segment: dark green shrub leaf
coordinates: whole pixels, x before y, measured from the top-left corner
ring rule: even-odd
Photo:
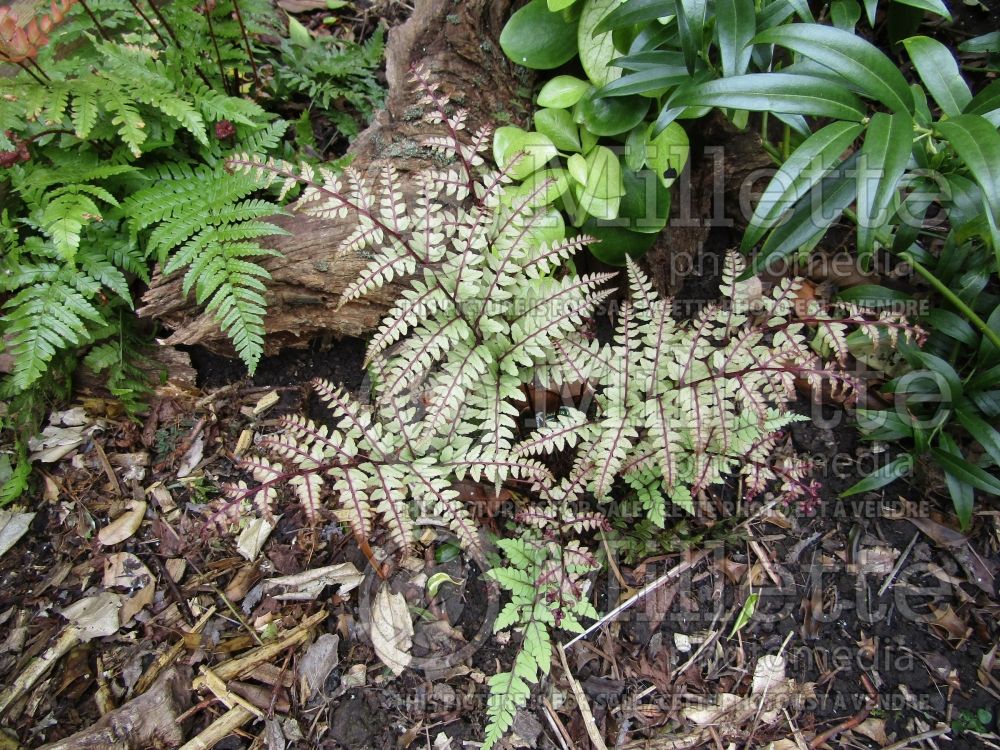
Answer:
[[[925,36],[916,36],[902,41],[924,85],[944,114],[954,117],[962,113],[972,99],[972,95],[959,70],[957,62],[949,49],[940,42]]]
[[[515,63],[533,69],[551,69],[563,65],[577,54],[576,32],[578,24],[567,22],[562,13],[550,13],[545,0],[533,0],[513,14],[502,31],[499,42],[505,54]]]

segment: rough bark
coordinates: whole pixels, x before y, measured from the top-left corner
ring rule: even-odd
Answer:
[[[421,63],[455,103],[470,110],[469,131],[504,116],[523,117],[525,104],[518,92],[525,84],[524,71],[509,64],[495,41],[517,0],[416,0],[413,14],[406,23],[390,31],[386,55],[388,94],[386,107],[350,147],[354,168],[364,171],[379,159],[391,158],[403,175],[428,166],[427,155],[417,144],[432,132],[421,119],[418,96],[408,78],[412,65]],[[266,347],[269,353],[286,346],[304,345],[317,334],[356,335],[373,328],[396,296],[399,288],[392,286],[336,310],[341,292],[366,263],[363,258],[334,258],[334,249],[349,234],[353,222],[322,221],[295,214],[275,221],[293,234],[269,243],[284,255],[264,263],[274,278],[269,285]],[[220,351],[230,351],[226,338],[209,315],[203,315],[191,299],[182,297],[180,279],[156,277],[146,296],[139,315],[157,318],[173,330],[167,344],[201,344]]]

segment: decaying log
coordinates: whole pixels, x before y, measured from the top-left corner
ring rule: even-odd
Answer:
[[[530,105],[517,92],[526,84],[525,71],[511,66],[495,41],[517,0],[416,0],[413,14],[406,23],[390,31],[386,54],[388,93],[386,107],[350,147],[354,168],[364,171],[377,160],[390,158],[403,175],[428,166],[427,155],[418,143],[433,132],[420,119],[419,95],[409,80],[411,67],[419,62],[455,103],[469,110],[469,130],[506,116],[523,122]],[[286,346],[304,345],[319,333],[356,335],[373,328],[399,291],[391,286],[337,310],[340,293],[366,263],[362,258],[334,258],[334,250],[352,229],[352,222],[320,221],[294,214],[275,221],[293,234],[269,242],[284,255],[264,263],[274,278],[269,285],[266,347],[269,353]],[[230,351],[224,335],[209,316],[202,315],[191,299],[182,298],[178,276],[167,279],[156,277],[139,312],[143,317],[155,317],[173,330],[167,344],[202,344],[220,351]]]
[[[184,729],[176,720],[189,707],[191,698],[191,669],[183,666],[173,666],[164,672],[149,690],[107,714],[92,726],[63,740],[43,746],[40,750],[143,750],[147,748],[175,748],[184,740]]]

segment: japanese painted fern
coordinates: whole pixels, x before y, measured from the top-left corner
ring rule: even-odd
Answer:
[[[370,262],[343,296],[352,300],[404,275],[408,285],[371,339],[366,356],[374,385],[371,403],[360,404],[341,389],[319,381],[314,386],[335,417],[332,427],[298,417],[286,418],[281,431],[262,440],[266,452],[244,464],[257,485],[229,489],[233,501],[253,498],[264,515],[271,515],[280,485],[288,485],[314,520],[329,502],[365,545],[377,520],[405,548],[417,514],[442,516],[469,548],[481,545],[480,532],[453,485],[466,479],[527,490],[533,500],[517,515],[518,537],[496,542],[507,562],[487,573],[512,595],[495,624],[522,632],[521,646],[510,669],[491,678],[485,748],[491,747],[506,733],[534,685],[548,672],[554,631],[581,632],[583,619],[598,616],[587,598],[587,575],[598,567],[588,547],[594,532],[608,523],[600,511],[623,476],[644,502],[653,521],[662,527],[668,499],[689,511],[698,492],[740,474],[749,496],[774,483],[789,498],[813,492],[804,461],[770,459],[780,429],[798,418],[789,409],[796,379],[851,388],[843,369],[848,329],[861,327],[875,339],[898,323],[872,320],[861,311],[803,310],[796,282],[783,282],[766,295],[756,280],[736,281],[744,267],[738,255],[728,257],[721,300],[687,323],[676,322],[635,263],[627,268],[632,297],[618,318],[615,340],[605,346],[585,336],[585,321],[610,293],[608,274],[576,275],[564,263],[590,239],[566,236],[558,216],[539,208],[546,184],[530,195],[504,193],[510,177],[483,164],[490,133],[481,129],[464,142],[465,112],[447,113],[447,100],[418,72],[430,121],[444,133],[427,141],[450,165],[418,175],[417,189],[404,193],[391,163],[371,175],[332,172],[244,154],[228,161],[231,169],[254,176],[262,187],[301,185],[300,212],[358,224],[338,253],[366,253]],[[589,410],[563,409],[532,430],[520,421],[518,404],[526,386],[585,385],[598,395]],[[572,469],[556,474],[545,461],[555,450],[572,455]],[[833,351],[830,363],[818,352]]]

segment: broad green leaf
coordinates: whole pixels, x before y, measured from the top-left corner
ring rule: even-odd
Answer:
[[[507,168],[520,153],[525,155],[508,171],[513,180],[522,180],[532,173],[542,168],[557,154],[557,150],[551,139],[541,133],[524,131],[523,129],[512,126],[497,128],[494,138],[493,148],[494,158],[499,167]]]
[[[769,264],[781,260],[812,242],[842,215],[844,210],[855,200],[857,182],[853,175],[858,157],[855,153],[820,181],[817,193],[806,193],[795,205],[787,219],[772,231],[746,271],[740,276],[741,280],[752,277]]]
[[[854,123],[837,122],[826,126],[812,135],[794,151],[771,180],[758,203],[742,241],[741,249],[744,253],[754,246],[769,228],[779,219],[783,212],[792,206],[826,174],[862,130],[862,126]]]
[[[646,142],[648,127],[645,123],[640,123],[628,133],[626,140],[624,158],[626,167],[631,170],[637,171],[643,168],[646,164],[647,155]]]
[[[967,40],[958,45],[958,49],[963,52],[976,54],[995,53],[1000,52],[1000,31],[993,31]]]
[[[599,199],[620,198],[624,193],[621,165],[617,155],[610,149],[604,146],[598,146],[587,156],[587,177],[585,189],[592,196]]]
[[[915,8],[927,11],[936,14],[948,20],[952,18],[949,10],[942,0],[892,0],[895,2]]]
[[[614,63],[625,70],[634,71],[658,69],[666,67],[676,70],[684,69],[683,53],[673,50],[651,50],[628,55],[614,59]]]
[[[559,108],[569,108],[575,105],[590,87],[589,83],[574,76],[566,75],[560,75],[551,79],[543,86],[538,95],[536,102],[540,107]]]
[[[650,108],[650,100],[641,96],[621,97],[602,97],[597,89],[593,89],[581,99],[578,105],[578,112],[584,126],[591,132],[599,136],[615,136],[629,131],[643,121]]]
[[[1000,131],[982,117],[977,115],[961,115],[936,124],[936,129],[952,146],[960,159],[964,162],[984,193],[984,198],[995,221],[1000,222]],[[1000,246],[994,249],[1000,254]]]
[[[666,225],[670,208],[670,192],[651,170],[635,171],[627,168],[623,173],[624,194],[619,209],[618,216],[621,226],[632,231],[642,233],[657,233]]]
[[[582,185],[586,185],[588,169],[586,159],[580,154],[572,154],[567,161],[567,166],[570,176],[578,183]]]
[[[891,115],[880,112],[872,116],[865,134],[857,171],[857,224],[858,252],[863,257],[870,256],[874,249],[876,231],[888,223],[890,206],[896,194],[898,184],[906,168],[912,150],[913,128],[912,118],[906,112],[898,112]]]
[[[965,110],[965,114],[974,114],[981,115],[996,127],[1000,127],[1000,79],[993,81],[984,88],[970,101]]]
[[[940,466],[947,472],[951,474],[957,479],[979,490],[1000,496],[1000,479],[964,459],[936,448],[930,450]]]
[[[707,11],[707,0],[678,0],[676,8],[676,15],[680,40],[686,66],[689,73],[694,74],[699,55],[702,49]]]
[[[716,0],[716,25],[723,75],[727,77],[744,74],[749,66],[752,52],[751,42],[756,32],[756,16],[754,0]]]
[[[623,70],[610,64],[612,60],[618,54],[614,45],[612,32],[594,33],[598,23],[614,8],[620,4],[622,0],[584,0],[579,22],[577,43],[580,61],[583,68],[593,85],[601,87],[620,77]]]
[[[511,16],[501,33],[499,43],[507,57],[517,64],[534,69],[550,69],[559,67],[577,55],[577,24],[566,20],[563,14],[550,12],[546,0],[533,0]]]
[[[549,137],[556,148],[562,151],[576,152],[581,150],[578,127],[571,114],[567,109],[543,108],[535,112],[534,123],[537,131]]]
[[[550,12],[559,12],[573,5],[578,0],[547,0],[547,5]]]
[[[669,188],[684,169],[690,155],[690,144],[686,131],[679,123],[673,122],[654,137],[654,125],[649,126],[646,136],[646,162],[655,173],[663,186]]]
[[[815,19],[810,9],[808,0],[787,0],[794,10],[795,14],[799,16],[800,20],[806,23],[813,23]]]
[[[542,169],[527,176],[521,184],[509,187],[504,192],[504,199],[509,205],[517,204],[533,195],[532,200],[524,205],[534,208],[538,208],[552,204],[569,189],[569,175],[566,169]]]
[[[853,32],[861,16],[861,7],[856,0],[834,0],[830,7],[831,20],[836,27],[846,31]]]
[[[957,477],[949,471],[944,471],[944,477],[962,530],[968,529],[971,524],[972,512],[974,504],[974,494],[972,486]],[[950,455],[957,461],[964,460],[960,449],[952,437],[946,433],[942,432],[940,438],[941,450]]]
[[[672,108],[688,106],[709,106],[756,111],[776,111],[784,113],[810,115],[859,122],[866,117],[863,106],[858,98],[845,88],[817,77],[779,73],[762,73],[730,77],[679,89],[669,102]]]
[[[311,45],[313,41],[312,33],[301,23],[291,15],[286,14],[288,24],[289,40],[294,44],[303,47],[307,47]]]
[[[958,65],[950,50],[940,42],[925,36],[915,36],[902,41],[926,89],[937,103],[945,115],[954,117],[962,113],[972,99],[972,95],[960,72]]]
[[[667,16],[672,16],[676,14],[675,0],[627,0],[605,16],[595,27],[593,33],[598,34],[617,28],[632,26]]]
[[[909,473],[913,466],[913,456],[909,454],[904,454],[873,472],[841,493],[840,497],[846,497],[865,492],[873,491],[885,486]]]
[[[823,25],[821,24],[791,24],[768,30],[756,36],[755,42],[776,44],[785,47],[828,67],[867,95],[881,102],[894,112],[906,111],[913,114],[913,101],[906,81],[896,64],[876,47],[853,33]]]

